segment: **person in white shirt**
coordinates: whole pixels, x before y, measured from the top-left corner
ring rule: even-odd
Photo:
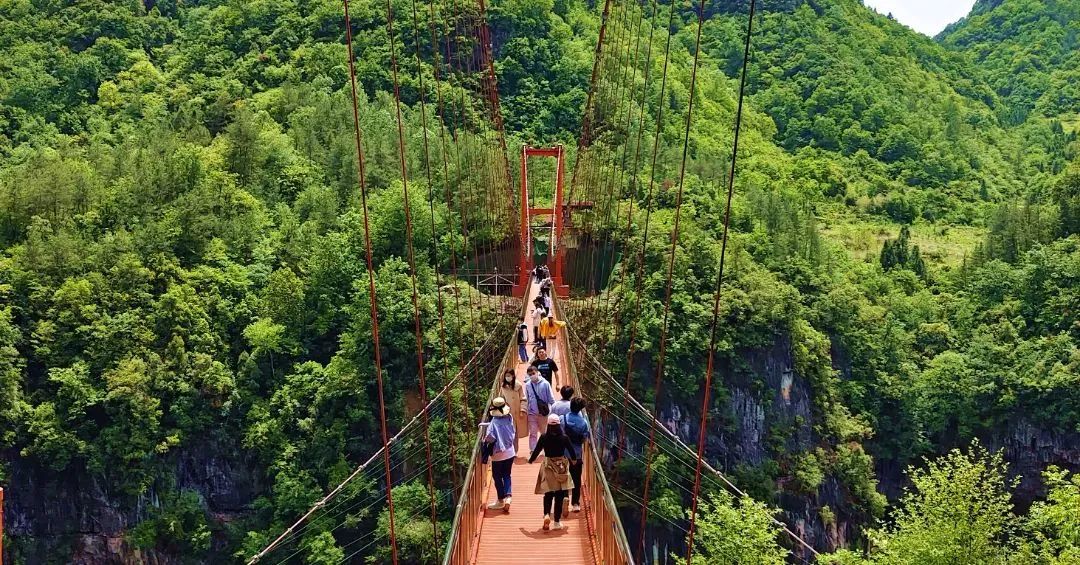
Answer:
[[[538,342],[542,340],[540,333],[540,324],[547,315],[547,311],[538,306],[532,310],[531,315],[533,330],[534,342]]]
[[[560,388],[560,392],[561,400],[557,400],[551,407],[551,413],[559,416],[563,416],[571,412],[571,400],[575,392],[572,386],[567,385]]]

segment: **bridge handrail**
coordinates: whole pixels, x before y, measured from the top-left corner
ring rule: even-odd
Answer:
[[[633,556],[601,462],[602,453],[597,444],[598,434],[594,433],[583,451],[583,464],[582,482],[585,486],[585,501],[588,506],[586,516],[588,521],[595,555],[599,564],[633,564]],[[583,395],[583,389],[578,378],[575,356],[571,354],[570,341],[570,332],[565,328],[560,330],[560,337],[565,351],[566,371],[569,375],[571,384],[578,393]],[[557,300],[553,299],[553,306],[559,319],[564,319]],[[578,345],[583,347],[584,343],[578,341]]]
[[[591,361],[592,367],[606,378],[606,385],[613,389],[613,393],[617,396],[624,399],[631,406],[654,421],[656,429],[671,440],[677,447],[692,458],[696,460],[697,454],[695,449],[688,445],[674,432],[658,420],[654,414],[644,406],[619,383],[601,363],[588,353],[583,339],[572,333],[573,338],[580,350],[584,361]],[[731,493],[743,499],[751,499],[749,495],[729,480],[727,476],[707,461],[703,459],[702,467],[721,482]],[[770,521],[779,528],[807,552],[815,557],[820,555],[818,551],[785,523],[774,516],[770,516]]]
[[[584,488],[585,515],[596,562],[606,565],[621,565],[633,563],[633,557],[599,457],[595,436],[583,451],[584,463],[582,477]],[[482,437],[478,434],[455,514],[453,526],[444,555],[443,565],[454,565],[470,563],[477,546],[486,498],[486,477],[480,464],[480,450]],[[570,334],[563,328],[558,338],[567,347],[564,359],[568,365],[565,369],[575,390],[581,390],[573,357],[569,349]],[[509,341],[502,366],[514,366],[516,353],[515,335]],[[490,395],[498,394],[500,371],[494,377]],[[556,316],[563,318],[557,300],[553,300]],[[528,303],[522,302],[522,319],[527,312]],[[485,414],[481,419],[488,421]]]
[[[444,565],[463,563],[469,563],[475,540],[479,537],[482,513],[486,503],[485,482],[486,474],[477,471],[483,437],[478,433],[474,443],[469,466],[462,487],[460,497],[455,509],[455,513],[443,560]],[[516,354],[516,339],[517,323],[508,340],[501,367],[514,366],[514,358]],[[493,398],[497,394],[502,368],[494,376],[488,398]],[[527,301],[522,301],[521,320],[525,317],[528,307]],[[486,413],[486,403],[485,411],[481,417],[482,423],[490,420]],[[458,543],[459,540],[468,540],[468,543]]]

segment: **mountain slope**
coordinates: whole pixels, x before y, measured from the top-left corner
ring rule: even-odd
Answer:
[[[846,186],[832,187],[831,195],[857,205],[860,211],[883,212],[897,221],[911,222],[919,218],[966,223],[978,222],[983,203],[1017,195],[1034,173],[1020,150],[1017,138],[1003,127],[996,116],[997,96],[961,54],[951,53],[932,40],[864,7],[858,0],[832,0],[781,4],[765,11],[754,38],[752,89],[752,102],[776,120],[778,142],[794,153],[819,148],[849,171]],[[737,70],[741,52],[723,52],[721,47],[735,43],[744,26],[745,14],[729,13],[711,21],[706,31],[711,47],[729,74]]]
[[[1008,123],[1020,124],[1032,113],[1038,116],[1052,117],[1080,111],[1080,0],[979,0],[968,17],[948,27],[939,37],[942,44],[952,50],[968,54],[987,81],[1003,99],[1005,111],[1003,115]]]

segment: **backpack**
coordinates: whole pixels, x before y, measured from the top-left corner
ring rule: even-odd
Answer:
[[[568,414],[561,417],[562,420],[561,424],[564,432],[574,445],[581,445],[585,442],[586,436],[579,430],[578,426],[572,427],[567,426],[568,421],[567,418]]]

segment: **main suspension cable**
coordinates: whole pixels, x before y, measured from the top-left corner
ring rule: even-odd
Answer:
[[[389,525],[393,564],[397,565],[397,542],[395,530],[393,497],[389,453],[386,447],[389,441],[387,428],[384,387],[383,378],[376,289],[366,182],[359,116],[357,84],[353,46],[351,21],[349,13],[349,0],[343,0],[350,75],[351,95],[354,123],[354,136],[359,165],[358,170],[362,206],[366,260],[368,275],[368,287],[371,315],[375,370],[378,394],[380,429],[386,478],[386,494],[389,513]]]
[[[720,302],[724,277],[725,262],[729,235],[731,207],[733,197],[745,93],[756,4],[756,0],[750,2],[744,46],[744,55],[741,73],[731,159],[729,173],[723,225],[721,249],[716,284],[714,294],[710,336],[697,446],[695,476],[688,534],[687,563],[692,563],[696,522],[699,502],[701,473],[705,455],[705,435],[707,428],[717,335]],[[700,26],[697,34],[700,39]]]

